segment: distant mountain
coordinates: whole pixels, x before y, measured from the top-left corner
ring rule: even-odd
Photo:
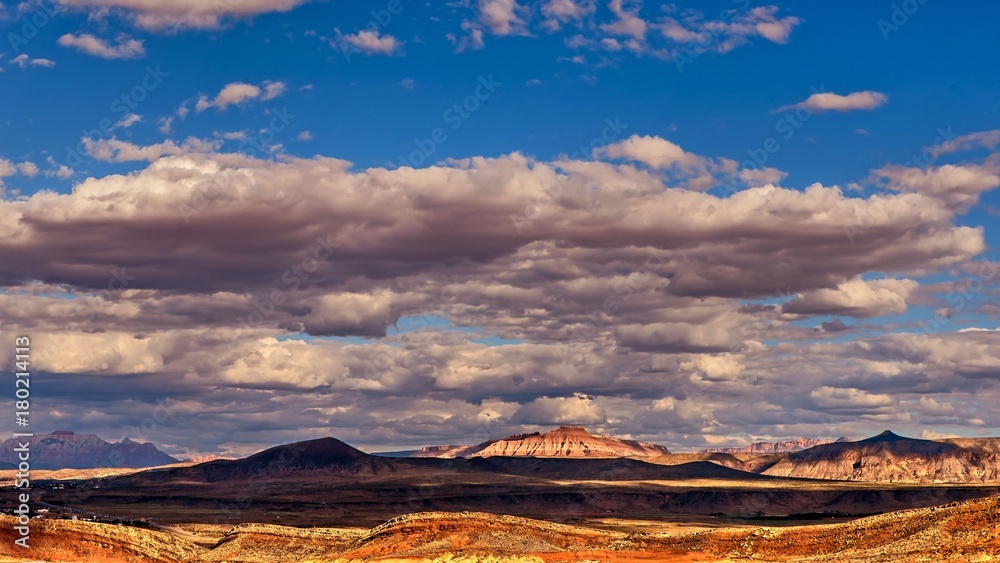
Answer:
[[[70,431],[57,431],[50,434],[37,435],[31,438],[30,460],[32,469],[78,469],[123,467],[128,468],[142,468],[177,463],[178,460],[160,451],[152,443],[139,443],[126,438],[120,442],[108,442],[93,434],[76,434]],[[0,443],[0,463],[18,464],[18,452],[14,451],[24,439],[11,438]]]
[[[599,457],[644,457],[665,455],[671,453],[665,446],[592,434],[582,427],[570,426],[563,426],[545,433],[516,434],[503,439],[493,440],[470,446],[434,446],[408,452],[397,452],[409,457],[440,458],[505,456],[510,457],[553,457],[576,458]]]
[[[1000,482],[1000,449],[995,440],[956,439],[939,441],[915,439],[897,435],[888,430],[876,436],[855,442],[841,442],[822,445],[786,455],[762,472],[767,475],[778,476],[877,482],[968,483]]]
[[[796,452],[820,445],[831,443],[846,442],[851,440],[846,437],[842,437],[835,440],[828,440],[808,438],[798,438],[794,440],[771,442],[758,442],[742,447],[714,448],[700,450],[699,453],[719,453],[764,455],[779,454]]]

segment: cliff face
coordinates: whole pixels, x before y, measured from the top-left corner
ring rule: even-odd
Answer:
[[[474,446],[461,447],[444,451],[438,457],[487,457],[498,456],[521,457],[558,457],[575,458],[598,457],[655,456],[669,454],[667,448],[658,445],[591,434],[581,427],[564,426],[550,432],[513,435],[504,439],[490,441]]]
[[[799,438],[794,440],[771,442],[758,442],[742,447],[716,448],[701,450],[701,453],[715,453],[746,454],[765,455],[789,453],[800,451],[820,445],[831,443],[845,442],[849,441],[847,437],[842,437],[836,440],[827,440],[808,438]]]
[[[122,442],[110,443],[93,434],[81,435],[66,431],[58,431],[50,434],[36,435],[31,439],[30,460],[32,469],[77,469],[122,467],[133,468],[149,467],[177,463],[178,460],[160,451],[152,443],[139,443],[126,438]],[[14,451],[20,440],[12,438],[0,443],[0,462],[18,463],[18,453]]]
[[[879,482],[968,483],[1000,482],[1000,456],[993,443],[972,440],[936,441],[905,438],[887,431],[877,436],[856,442],[826,444],[788,455],[762,473],[775,476]]]

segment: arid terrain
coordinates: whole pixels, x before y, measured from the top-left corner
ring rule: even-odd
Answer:
[[[304,529],[262,524],[243,524],[235,526],[186,526],[157,530],[66,520],[44,520],[34,525],[32,557],[42,560],[97,563],[173,563],[209,561],[279,563],[369,561],[500,562],[638,561],[691,562],[755,561],[872,562],[917,561],[960,562],[991,561],[1000,551],[1000,498],[991,497],[930,508],[896,512],[841,523],[800,526],[730,526],[693,530],[678,526],[667,530],[617,531],[586,524],[566,525],[532,519],[475,512],[446,513],[427,512],[398,517],[374,528]],[[23,555],[12,550],[12,517],[3,517],[0,527],[0,561],[23,561]],[[619,521],[618,527],[640,527],[635,522]]]
[[[331,437],[274,447],[243,459],[178,464],[143,470],[65,470],[36,473],[33,503],[46,511],[33,523],[33,558],[51,561],[249,561],[733,561],[749,559],[769,561],[986,561],[1000,550],[999,484],[994,475],[975,469],[989,466],[992,440],[925,441],[884,434],[866,440],[825,444],[790,454],[668,453],[638,457],[579,456],[602,448],[635,447],[658,453],[654,445],[592,437],[581,429],[561,429],[545,434],[524,435],[503,441],[502,450],[527,452],[521,440],[554,456],[391,457],[370,455]],[[2,508],[10,511],[13,494],[4,494]],[[5,556],[16,558],[7,541]]]

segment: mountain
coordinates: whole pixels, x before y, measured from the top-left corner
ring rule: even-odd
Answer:
[[[714,448],[700,450],[700,453],[716,453],[739,454],[768,455],[790,453],[829,443],[846,442],[851,441],[846,437],[842,437],[835,440],[828,440],[808,438],[798,438],[793,440],[772,442],[758,442],[742,447]]]
[[[879,482],[959,483],[973,484],[1000,481],[1000,449],[994,440],[957,439],[936,441],[907,438],[888,431],[860,441],[831,443],[788,454],[762,473],[773,476]]]
[[[316,471],[342,473],[377,472],[390,469],[391,464],[384,460],[360,451],[337,439],[329,437],[273,447],[248,457],[234,460],[224,459],[216,460],[189,467],[175,469],[170,471],[179,474],[201,474],[209,481],[219,481],[245,478],[272,477]]]
[[[76,434],[70,431],[56,431],[50,434],[37,435],[30,439],[30,460],[32,469],[78,469],[122,467],[133,468],[150,467],[178,463],[178,460],[160,451],[152,443],[139,443],[126,438],[120,442],[108,442],[93,434]],[[11,438],[0,443],[0,463],[18,464],[18,454],[15,450],[24,439]]]
[[[573,458],[602,457],[626,457],[633,456],[644,457],[665,455],[671,453],[665,446],[592,434],[582,427],[570,426],[562,426],[557,429],[544,433],[515,434],[503,439],[487,441],[473,446],[437,446],[424,448],[408,453],[410,457],[429,457],[444,458],[467,457],[550,457]]]

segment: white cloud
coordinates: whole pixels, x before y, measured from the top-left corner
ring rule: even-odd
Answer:
[[[87,154],[97,160],[109,162],[146,161],[152,162],[164,156],[201,152],[210,152],[218,148],[218,143],[205,141],[193,137],[187,139],[183,144],[179,145],[170,140],[153,145],[141,146],[114,138],[95,141],[89,138],[84,138],[83,143]]]
[[[706,20],[700,12],[693,12],[680,20],[669,17],[665,17],[655,26],[664,38],[683,47],[679,53],[669,48],[667,52],[674,56],[688,56],[708,51],[727,53],[740,46],[747,44],[751,38],[762,37],[774,43],[783,44],[787,43],[793,29],[802,21],[794,16],[776,17],[778,8],[774,6],[754,7],[727,20]]]
[[[390,55],[397,54],[402,47],[402,43],[395,37],[390,34],[380,34],[378,30],[361,30],[356,33],[339,36],[335,43],[347,52],[356,52],[368,55]]]
[[[697,372],[703,379],[711,381],[723,381],[735,379],[741,372],[743,368],[743,357],[729,353],[709,355],[699,355],[693,360],[681,363],[681,368],[685,370],[689,370]]]
[[[36,176],[39,172],[38,166],[34,163],[29,161],[25,161],[18,164],[18,170],[21,174],[25,176],[32,177]]]
[[[287,92],[287,86],[284,82],[278,81],[272,81],[268,80],[263,83],[264,89],[262,100],[271,100]]]
[[[126,115],[120,120],[116,123],[115,128],[129,128],[133,125],[141,121],[142,116],[134,113],[131,113]]]
[[[198,99],[195,105],[195,111],[200,112],[213,107],[221,111],[232,105],[241,105],[252,100],[269,100],[281,95],[287,91],[287,86],[284,82],[276,81],[266,81],[259,86],[240,82],[226,84],[213,99],[203,96]],[[181,105],[176,114],[182,118],[187,115],[188,109]]]
[[[991,150],[995,150],[1000,144],[1000,130],[991,130],[962,135],[934,146],[932,149],[935,154],[942,154],[958,152],[968,150],[975,148],[985,148]]]
[[[1000,164],[971,164],[953,165],[949,164],[937,167],[924,168],[889,165],[874,171],[874,177],[886,180],[888,189],[904,192],[914,192],[938,199],[957,211],[962,212],[966,211],[978,202],[980,195],[1000,186]]]
[[[44,173],[46,177],[56,177],[60,179],[66,179],[72,176],[74,172],[72,169],[65,165],[57,163],[53,157],[49,156],[47,162],[51,168]]]
[[[593,14],[596,8],[595,0],[547,0],[542,6],[541,10],[543,15],[547,18],[545,22],[545,26],[552,31],[557,30],[565,23],[570,22],[578,22],[587,16]]]
[[[479,19],[494,35],[508,35],[523,32],[525,22],[519,17],[518,12],[523,10],[516,0],[480,0],[480,8]]]
[[[57,42],[62,46],[74,48],[81,52],[107,59],[126,59],[139,58],[145,56],[146,52],[143,46],[143,41],[124,36],[119,36],[116,45],[90,34],[82,34],[76,35],[68,33],[59,38]]]
[[[916,281],[908,279],[889,279],[869,280],[855,279],[843,283],[832,289],[820,289],[799,294],[785,305],[783,310],[787,313],[794,314],[823,315],[841,315],[861,318],[904,313],[907,309],[907,299],[918,285]]]
[[[28,66],[39,66],[49,68],[54,67],[56,63],[51,60],[42,58],[32,59],[26,54],[20,54],[8,63],[10,65],[15,65],[22,69],[26,68]]]
[[[885,94],[873,91],[862,91],[844,95],[840,95],[830,92],[820,92],[812,95],[804,101],[796,104],[780,107],[777,111],[783,111],[791,109],[805,109],[815,112],[837,111],[842,112],[860,110],[873,110],[887,103],[888,98]]]
[[[462,52],[472,50],[479,50],[485,47],[483,30],[477,25],[468,21],[463,21],[461,25],[462,30],[467,34],[459,39],[455,34],[450,33],[445,36],[455,45],[455,52]]]
[[[579,394],[572,397],[540,397],[521,407],[512,415],[512,419],[519,424],[544,425],[565,425],[569,424],[578,425],[601,424],[607,421],[607,413],[589,397]]]
[[[312,140],[313,136],[311,132],[307,130],[303,131],[298,134],[297,139],[301,141],[305,141]]]
[[[895,400],[887,394],[877,394],[854,388],[836,388],[828,386],[823,386],[811,391],[810,396],[818,407],[824,409],[856,411],[868,411],[873,409],[877,410],[883,407],[890,407],[895,404]]]
[[[689,166],[697,165],[701,160],[698,156],[684,151],[680,146],[659,137],[634,135],[626,139],[594,150],[594,156],[615,159],[625,159],[641,162],[653,168],[660,169],[666,169],[678,164]]]
[[[638,41],[642,41],[645,37],[648,25],[642,18],[638,16],[638,9],[630,11],[623,6],[623,0],[611,0],[609,4],[609,8],[615,15],[617,19],[610,23],[604,24],[600,27],[605,31],[609,33],[621,36],[628,36]]]
[[[216,29],[222,24],[225,17],[248,17],[270,12],[287,12],[310,0],[242,0],[234,2],[210,2],[202,0],[56,0],[64,6],[86,10],[96,16],[105,16],[110,8],[123,11],[136,25],[150,30],[167,31],[182,29]]]

